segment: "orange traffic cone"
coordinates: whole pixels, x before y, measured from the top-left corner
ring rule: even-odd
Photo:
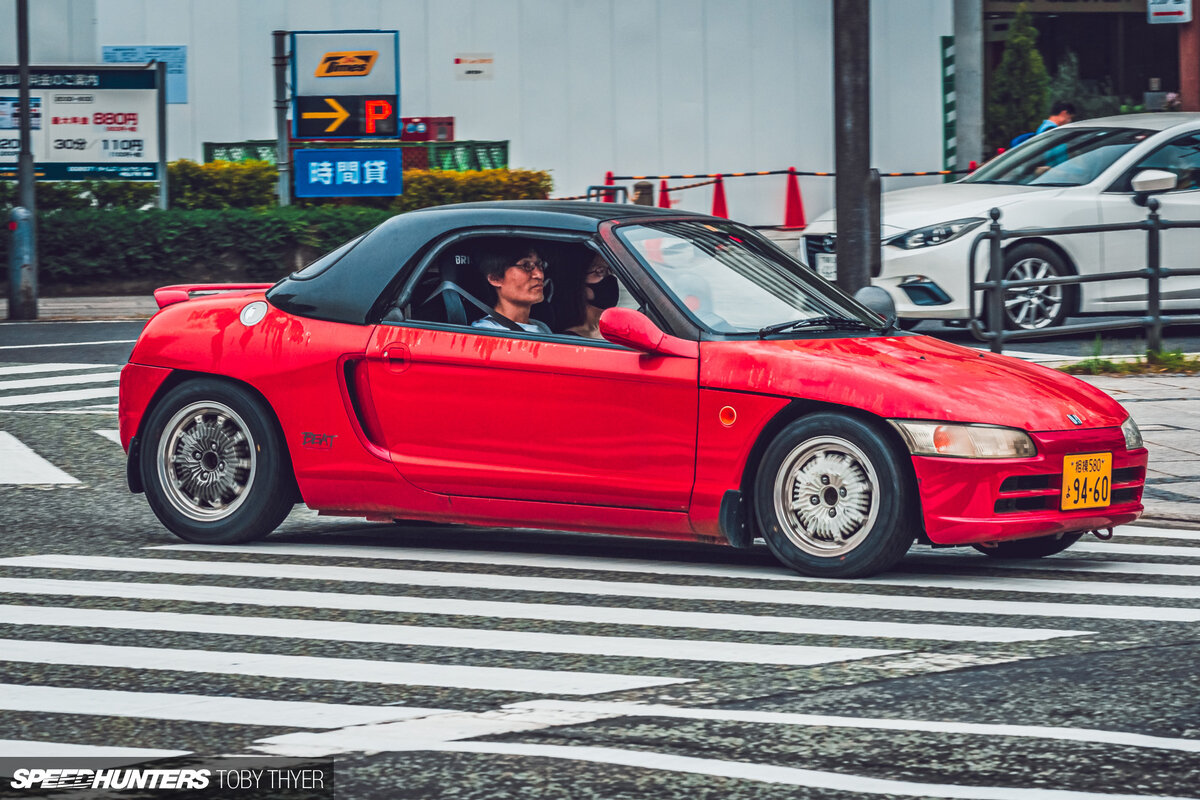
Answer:
[[[718,175],[715,180],[713,202],[712,213],[711,215],[715,217],[728,218],[728,214],[725,194],[722,177]]]
[[[606,192],[608,191],[602,193],[602,202],[610,203],[615,202],[614,198],[615,192]],[[614,177],[612,171],[607,171],[604,184],[606,186],[614,186]]]
[[[782,229],[800,229],[806,227],[806,223],[796,171],[794,167],[789,167],[786,189],[785,202],[785,219]]]
[[[671,200],[669,195],[669,191],[666,179],[660,181],[658,208],[671,208]]]

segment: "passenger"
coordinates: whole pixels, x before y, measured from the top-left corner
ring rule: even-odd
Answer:
[[[526,331],[538,333],[551,333],[550,328],[540,321],[529,318],[532,306],[543,301],[546,281],[546,265],[535,248],[529,247],[488,255],[481,260],[480,269],[496,293],[493,310],[498,315],[509,319]],[[491,329],[508,330],[505,326],[490,317],[484,317],[472,323],[472,327]]]
[[[573,306],[566,308],[565,319],[572,323],[564,332],[595,339],[603,338],[599,331],[599,319],[603,311],[617,304],[619,297],[619,286],[607,263],[600,255],[596,253],[583,273],[578,291],[568,294],[573,300]]]

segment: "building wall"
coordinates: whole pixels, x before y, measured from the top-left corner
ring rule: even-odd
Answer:
[[[401,34],[401,113],[406,116],[454,115],[459,139],[509,139],[512,165],[550,170],[559,196],[580,194],[611,170],[619,174],[724,172],[787,168],[833,170],[832,0],[38,0],[31,4],[31,50],[34,63],[98,61],[102,45],[188,45],[189,104],[168,106],[168,157],[200,158],[202,142],[274,137],[271,30],[398,29]],[[938,169],[942,161],[939,36],[953,33],[952,0],[877,0],[872,4],[873,162],[885,171]],[[781,177],[731,179],[726,185],[731,215],[753,224],[770,224],[782,220],[784,183]],[[456,81],[452,58],[465,51],[495,54],[493,81]],[[809,218],[832,205],[832,179],[810,178],[801,182]],[[680,207],[707,211],[711,205],[711,188],[679,193]],[[0,62],[16,63],[13,35],[0,32]],[[15,0],[0,0],[0,20],[15,20]],[[919,180],[891,179],[884,189],[911,185]]]

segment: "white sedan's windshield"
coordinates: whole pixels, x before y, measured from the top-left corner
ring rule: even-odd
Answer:
[[[756,234],[733,224],[692,221],[671,221],[619,227],[618,234],[691,316],[706,328],[721,333],[759,332],[762,328],[783,323],[833,318],[832,326],[844,321],[868,330],[883,327],[880,318],[780,251],[760,241]]]
[[[1049,131],[1032,138],[985,165],[965,179],[963,183],[981,183],[1052,186],[1074,186],[1088,184],[1129,150],[1152,135],[1154,131],[1125,128],[1062,128]]]

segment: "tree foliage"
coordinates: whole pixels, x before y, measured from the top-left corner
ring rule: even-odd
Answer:
[[[1021,4],[1013,21],[1000,64],[992,75],[986,111],[987,123],[987,138],[993,145],[1007,147],[1012,138],[1023,133],[1034,131],[1043,119],[1049,103],[1048,89],[1049,79],[1042,57],[1036,47],[1037,32],[1025,5]]]

